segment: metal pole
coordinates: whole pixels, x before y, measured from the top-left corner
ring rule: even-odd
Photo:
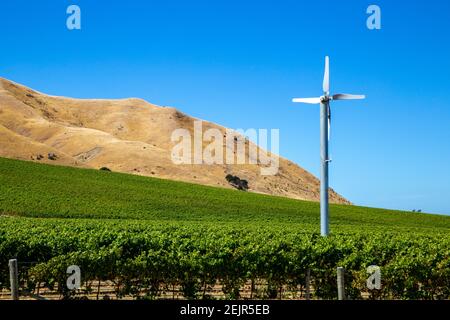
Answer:
[[[320,103],[320,123],[321,157],[321,175],[320,198],[321,226],[321,236],[328,236],[329,232],[329,221],[328,223],[329,216],[328,193],[328,163],[329,161],[328,154],[328,101]]]
[[[308,269],[306,275],[306,279],[305,283],[306,289],[305,296],[306,300],[310,300],[310,269]]]
[[[12,259],[10,260],[9,261],[10,281],[11,289],[11,296],[12,300],[19,300],[19,296],[18,277],[18,268],[17,259]]]
[[[345,271],[343,267],[338,267],[337,270],[337,279],[338,295],[338,299],[341,300],[345,300],[345,288],[344,275]]]

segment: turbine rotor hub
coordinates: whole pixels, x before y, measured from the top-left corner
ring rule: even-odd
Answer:
[[[332,96],[331,98],[329,95],[323,95],[325,96],[321,96],[320,99],[321,102],[327,102],[331,100],[332,100]]]

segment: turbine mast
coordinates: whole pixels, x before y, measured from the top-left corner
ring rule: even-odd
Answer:
[[[320,205],[321,227],[321,236],[329,236],[329,197],[328,193],[329,185],[328,169],[329,159],[329,154],[328,145],[329,141],[328,137],[329,131],[329,105],[330,83],[329,61],[329,57],[325,56],[325,63],[323,85],[323,91],[324,95],[321,99],[320,108],[320,134],[321,156],[321,173],[320,196]]]
[[[321,160],[321,174],[320,197],[321,236],[329,236],[329,197],[328,192],[329,186],[328,167],[330,160],[329,161],[328,140],[328,131],[329,101],[323,98],[320,104],[320,130]]]

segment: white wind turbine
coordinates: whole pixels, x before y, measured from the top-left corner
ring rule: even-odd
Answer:
[[[328,145],[330,137],[331,114],[330,101],[335,100],[354,100],[365,99],[365,95],[338,94],[330,95],[329,76],[329,57],[325,56],[325,68],[323,84],[323,88],[324,96],[313,98],[296,98],[292,100],[294,102],[312,104],[320,104],[320,126],[321,134],[320,132],[321,150],[321,177],[320,200],[321,224],[321,235],[326,237],[329,233],[329,203],[328,191],[329,187],[328,178],[328,164],[330,161],[328,151]]]

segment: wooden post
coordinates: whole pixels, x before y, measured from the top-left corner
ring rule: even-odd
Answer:
[[[306,293],[305,291],[305,296],[306,300],[310,300],[310,269],[307,269],[305,285]]]
[[[10,260],[9,261],[10,281],[11,291],[11,299],[14,300],[19,300],[19,294],[18,275],[18,268],[17,259],[12,259]]]
[[[337,281],[338,295],[338,299],[341,300],[345,300],[345,286],[344,275],[345,271],[343,267],[338,267],[337,270]]]

